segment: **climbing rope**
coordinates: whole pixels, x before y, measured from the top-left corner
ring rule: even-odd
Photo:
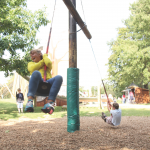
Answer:
[[[50,30],[48,40],[46,52],[46,54],[48,54],[49,46],[51,35],[52,28],[54,15],[55,11],[56,4],[56,0],[55,0],[53,13],[52,18]],[[45,64],[44,69],[44,81],[46,81],[46,72],[47,68]]]
[[[85,23],[86,25],[85,13],[84,15],[84,10],[82,2],[82,0],[80,0],[81,2],[82,9],[84,17]]]
[[[100,77],[101,78],[104,89],[105,92],[107,97],[108,102],[110,103],[106,90],[104,83],[102,79],[99,67],[97,62],[93,48],[90,38],[89,40],[93,54],[95,59],[98,70]],[[82,9],[84,17],[85,22],[86,22],[84,10],[82,2],[82,0],[80,0],[81,2]]]
[[[107,93],[103,80],[101,76],[100,70],[97,62],[93,48],[91,41],[92,40],[89,40],[91,47],[95,60],[98,70],[98,71],[100,75],[100,76],[104,89],[107,99],[107,101],[109,104],[110,106],[110,103]]]

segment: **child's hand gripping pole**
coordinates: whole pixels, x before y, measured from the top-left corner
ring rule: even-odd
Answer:
[[[50,29],[48,41],[47,46],[46,54],[48,54],[49,46],[51,34],[52,26]],[[46,80],[46,72],[47,68],[45,64],[44,69],[44,83]]]
[[[109,109],[111,109],[111,106],[113,105],[111,105],[107,94],[103,80],[102,81],[102,82],[106,96],[107,96],[107,105],[109,105]]]

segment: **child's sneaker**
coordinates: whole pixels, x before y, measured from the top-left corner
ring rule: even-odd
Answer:
[[[34,112],[33,104],[33,100],[29,99],[27,103],[25,108],[25,112]]]
[[[102,118],[106,123],[106,117],[107,117],[104,113],[103,111],[102,114]]]
[[[41,110],[45,113],[47,113],[52,114],[54,111],[54,102],[50,102],[50,103],[45,104],[43,108]]]

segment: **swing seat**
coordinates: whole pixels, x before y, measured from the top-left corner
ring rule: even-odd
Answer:
[[[51,84],[47,82],[44,82],[40,83],[37,90],[35,95],[38,96],[49,96],[49,92],[51,88]]]

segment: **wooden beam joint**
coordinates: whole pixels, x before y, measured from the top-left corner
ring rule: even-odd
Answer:
[[[90,33],[87,28],[87,27],[81,18],[76,9],[70,0],[63,0],[63,1],[67,7],[74,19],[78,24],[88,39],[91,39],[92,37]]]

